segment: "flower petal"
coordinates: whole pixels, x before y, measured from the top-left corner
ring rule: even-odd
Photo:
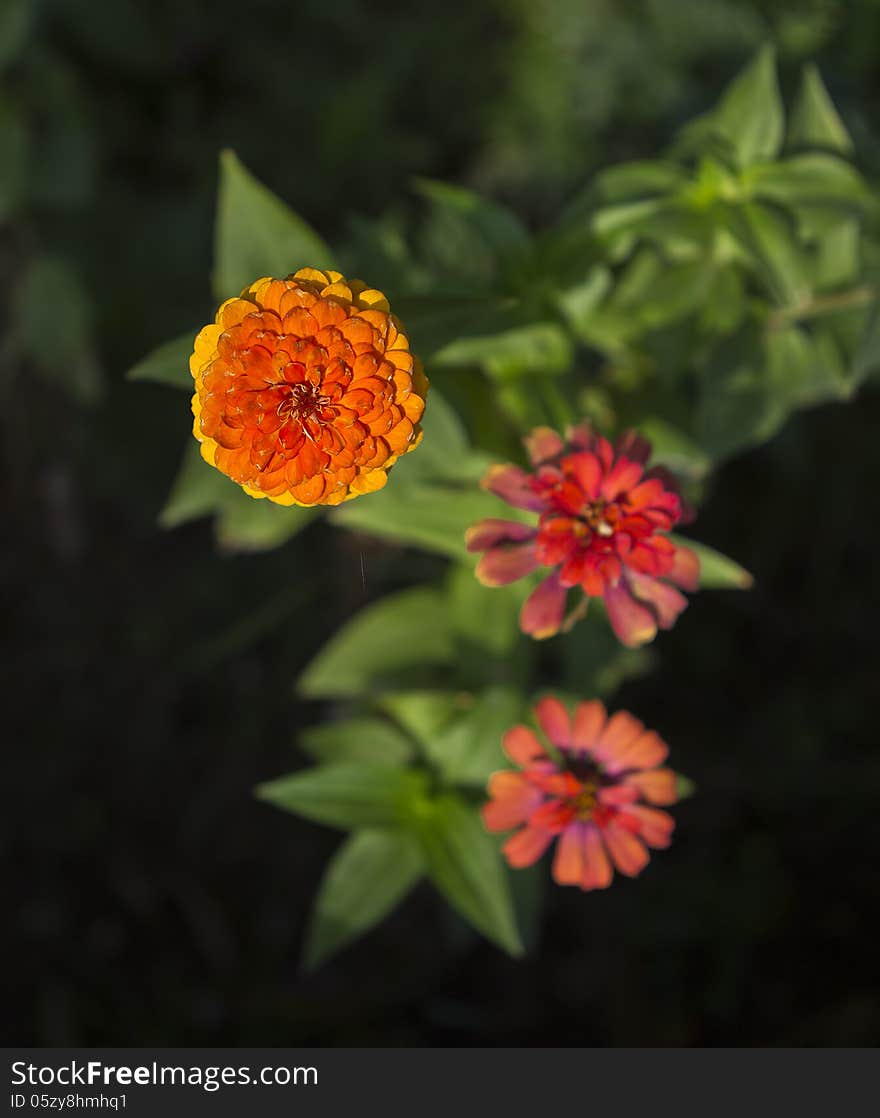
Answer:
[[[678,546],[675,551],[672,568],[663,576],[682,589],[692,592],[699,588],[700,574],[700,561],[698,555],[690,548]]]
[[[483,551],[503,542],[518,542],[529,539],[535,535],[536,529],[532,526],[519,522],[496,518],[488,518],[476,523],[467,529],[465,536],[466,549],[471,552]]]
[[[625,580],[621,579],[617,586],[605,589],[603,597],[610,624],[618,639],[627,647],[633,648],[653,640],[657,632],[657,620],[652,610],[633,596]]]
[[[662,768],[631,772],[623,778],[625,784],[635,788],[643,799],[652,804],[667,805],[677,802],[676,783],[675,773],[671,769]]]
[[[572,730],[572,747],[580,750],[591,751],[604,727],[607,719],[607,715],[604,705],[598,699],[578,704],[575,709]]]
[[[573,822],[559,835],[553,860],[552,875],[555,882],[560,885],[580,885],[584,872],[585,828],[582,822]]]
[[[628,711],[618,711],[609,718],[607,723],[594,745],[592,752],[595,757],[606,766],[609,772],[618,771],[621,765],[621,761],[631,746],[645,731],[645,726]]]
[[[488,784],[488,790],[491,800],[482,807],[483,822],[487,830],[495,832],[509,830],[525,822],[542,803],[543,797],[541,791],[527,781],[521,773],[509,771],[493,773]]]
[[[572,733],[571,719],[568,711],[560,700],[552,696],[548,696],[539,700],[534,709],[536,718],[542,730],[551,743],[559,749],[568,749],[571,743]]]
[[[495,547],[485,552],[476,567],[475,572],[477,578],[483,585],[496,587],[506,585],[519,579],[530,573],[537,565],[535,554],[535,545],[532,541],[527,543]]]
[[[671,584],[661,579],[629,572],[628,580],[639,600],[654,608],[659,626],[665,630],[671,629],[688,604],[687,598]]]
[[[643,842],[628,830],[613,823],[603,830],[604,841],[613,862],[618,871],[627,876],[634,877],[642,871],[649,861],[649,854]]]
[[[513,762],[521,767],[525,767],[536,762],[548,760],[548,754],[533,731],[524,725],[516,725],[503,735],[502,744],[504,751]]]
[[[671,837],[675,827],[675,821],[667,812],[651,807],[647,807],[640,805],[632,805],[623,809],[621,814],[635,819],[638,824],[638,835],[650,846],[656,849],[664,849],[670,845]]]
[[[580,883],[582,890],[603,889],[609,886],[613,878],[613,870],[599,828],[592,824],[588,824],[585,828],[584,841],[583,875]]]
[[[564,451],[565,445],[560,435],[547,426],[541,426],[531,431],[524,441],[530,460],[535,465],[539,465],[556,457]]]
[[[544,508],[545,502],[531,487],[528,473],[513,464],[491,466],[481,483],[482,487],[497,495],[513,507],[537,511]]]
[[[521,868],[531,865],[540,858],[553,838],[550,832],[538,827],[527,826],[508,839],[502,847],[502,851],[510,865],[515,868]]]
[[[628,769],[644,770],[653,768],[663,762],[668,755],[668,747],[655,731],[645,731],[617,754],[612,762],[608,767],[609,771],[619,772]]]
[[[564,620],[567,589],[561,585],[555,572],[547,578],[529,595],[520,612],[519,623],[522,631],[537,639],[546,639],[559,632]]]

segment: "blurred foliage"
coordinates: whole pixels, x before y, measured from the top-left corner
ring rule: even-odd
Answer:
[[[264,775],[285,763],[291,725],[241,673],[222,670],[258,642],[295,633],[277,672],[326,705],[327,721],[296,736],[318,767],[276,782],[269,798],[313,819],[353,822],[320,785],[336,765],[336,795],[358,794],[361,826],[329,862],[303,951],[312,966],[382,921],[423,876],[491,939],[518,951],[513,911],[527,941],[541,898],[523,874],[512,895],[489,837],[473,835],[486,871],[473,877],[459,839],[475,824],[474,800],[528,679],[561,681],[572,694],[608,693],[645,675],[654,654],[616,649],[598,616],[539,651],[516,635],[517,589],[483,592],[462,560],[461,529],[499,506],[473,486],[490,458],[517,457],[522,430],[587,414],[606,430],[637,422],[700,502],[713,493],[719,464],[774,437],[757,459],[785,495],[816,470],[788,419],[806,405],[852,399],[880,367],[875,73],[880,11],[874,0],[709,0],[484,2],[428,12],[398,2],[278,5],[220,3],[120,0],[7,0],[0,11],[0,267],[9,296],[0,330],[0,374],[9,399],[6,486],[28,529],[76,572],[83,550],[82,508],[97,539],[123,529],[135,542],[102,570],[99,601],[128,611],[104,624],[90,678],[79,680],[84,628],[34,670],[16,647],[16,681],[58,672],[75,715],[122,646],[133,660],[131,693],[105,697],[121,726],[151,664],[150,711],[132,734],[146,758],[167,737],[166,765],[194,735],[157,693],[202,664],[216,674],[231,745],[221,759],[206,739],[203,772],[187,769],[192,788],[222,770],[241,795],[243,750],[263,748]],[[198,459],[182,398],[145,382],[189,387],[185,361],[194,329],[213,312],[206,274],[213,237],[217,297],[293,252],[326,253],[387,291],[427,361],[433,384],[423,447],[396,467],[389,488],[325,518],[358,534],[349,545],[308,512],[253,501]],[[693,850],[679,880],[644,881],[637,928],[626,895],[607,899],[607,934],[591,924],[589,990],[603,970],[625,976],[615,1004],[643,1005],[627,983],[667,983],[662,1021],[607,1020],[605,1035],[685,1041],[750,1013],[743,992],[754,943],[768,943],[799,908],[791,873],[817,860],[785,837],[799,771],[807,807],[836,819],[830,797],[860,790],[844,760],[822,752],[808,695],[760,695],[748,727],[735,673],[728,701],[745,738],[781,741],[774,765],[745,742],[750,790],[709,793],[704,840],[719,832],[714,863]],[[217,967],[235,954],[208,897],[115,866],[121,908],[136,915],[156,887]],[[762,990],[760,1021],[796,1036],[864,1036],[872,1007],[842,989],[827,991],[827,1026],[803,1022],[771,979]],[[777,523],[757,504],[737,535],[716,519],[716,540],[752,566],[749,544],[764,537],[764,571],[792,565]],[[704,687],[753,655],[746,639],[713,635],[695,653],[679,643],[678,659]],[[382,763],[439,773],[439,785],[403,780],[403,815],[374,813],[363,768]],[[43,982],[39,1035],[64,1043],[78,976]],[[203,866],[220,827],[211,801],[167,852]],[[156,517],[168,528],[210,516],[227,562],[215,571],[197,525],[165,545],[150,533]],[[685,956],[707,971],[696,1026],[676,1017],[677,991],[695,986],[674,969]],[[80,798],[63,844],[106,835],[105,806]],[[734,561],[703,547],[705,585],[745,586],[750,578]],[[437,997],[430,1012],[440,1034],[489,1036],[502,1018],[463,1025]],[[50,594],[53,610],[36,601],[27,631],[59,631],[69,602]],[[154,553],[168,547],[169,606],[151,611]],[[814,938],[834,943],[855,918],[842,894]],[[557,985],[585,952],[556,922]],[[816,496],[835,540],[850,507],[825,487]],[[807,560],[810,602],[822,603],[832,559]],[[730,770],[689,751],[702,794]],[[107,1038],[109,1026],[84,1012],[72,1038]],[[670,713],[662,672],[653,703],[687,736],[685,713]],[[308,1037],[325,1027],[313,1002],[297,1026]],[[286,958],[290,893],[265,926],[282,926]],[[300,857],[277,829],[281,874]],[[264,1003],[259,1013],[286,1026],[293,1009]],[[560,1021],[579,1021],[571,995],[557,996]],[[455,959],[463,933],[448,927],[443,959]],[[630,967],[610,929],[631,929]],[[382,663],[393,640],[420,654]],[[326,616],[314,619],[313,584],[325,587]],[[43,725],[42,689],[23,726]],[[103,951],[100,927],[82,947],[90,959]],[[321,579],[330,552],[351,558]],[[765,490],[737,463],[752,498]],[[89,733],[109,720],[103,704],[91,717]],[[219,150],[224,168],[212,234]],[[159,514],[183,441],[183,463]],[[161,976],[168,990],[182,982],[174,968]],[[79,942],[62,923],[53,942]],[[773,626],[782,608],[762,597]],[[409,545],[401,560],[382,540]],[[569,905],[564,926],[584,928]],[[836,690],[846,723],[853,706]]]

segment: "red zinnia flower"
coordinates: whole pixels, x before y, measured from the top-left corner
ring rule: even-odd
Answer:
[[[521,629],[537,638],[551,637],[563,627],[568,589],[580,586],[585,596],[581,609],[591,597],[602,597],[615,634],[629,648],[653,640],[659,628],[669,629],[688,603],[681,590],[696,590],[699,578],[699,559],[691,549],[675,545],[666,534],[682,519],[683,506],[670,475],[662,468],[645,469],[651,450],[650,443],[630,430],[613,445],[585,425],[569,430],[567,443],[550,428],[537,428],[525,441],[535,471],[530,473],[514,465],[492,466],[481,484],[513,506],[539,513],[537,526],[493,518],[474,524],[465,535],[469,551],[484,551],[475,572],[484,585],[498,586],[513,582],[541,566],[555,568],[524,603],[520,618]]]
[[[675,823],[670,815],[654,806],[676,803],[675,773],[659,767],[669,752],[664,742],[627,711],[619,711],[609,718],[601,701],[578,703],[572,719],[560,700],[548,696],[537,704],[534,715],[554,750],[553,758],[532,730],[521,724],[506,732],[503,743],[506,754],[522,770],[494,772],[487,787],[491,798],[481,811],[486,829],[497,833],[519,827],[502,848],[510,865],[518,869],[534,863],[558,835],[552,873],[556,883],[577,885],[584,890],[607,887],[612,881],[613,867],[626,876],[637,876],[650,860],[647,848],[667,848]]]

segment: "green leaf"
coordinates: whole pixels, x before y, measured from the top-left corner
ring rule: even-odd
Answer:
[[[321,725],[307,729],[299,736],[299,744],[309,755],[322,764],[334,764],[342,762],[371,762],[398,765],[402,765],[411,759],[413,751],[411,741],[390,721],[376,717],[361,717]]]
[[[94,403],[101,394],[101,376],[92,345],[92,306],[76,273],[62,258],[51,254],[43,254],[34,258],[29,264],[17,296],[18,327],[25,352],[45,378],[83,403]]]
[[[821,147],[847,154],[853,150],[853,143],[827,91],[816,66],[811,63],[804,67],[801,84],[788,127],[787,142],[790,147]]]
[[[260,785],[254,790],[257,797],[287,811],[313,821],[344,829],[379,826],[396,826],[409,815],[413,803],[420,802],[427,786],[427,777],[422,772],[385,765],[361,763],[341,763],[310,768]]]
[[[677,799],[679,802],[696,794],[697,788],[693,780],[682,774],[676,774],[675,790]]]
[[[845,215],[871,204],[871,191],[865,180],[851,164],[830,153],[811,152],[793,156],[782,161],[753,167],[744,178],[748,187],[755,196],[763,197],[790,207],[800,206],[805,204],[833,206]]]
[[[376,698],[376,706],[392,717],[422,746],[429,749],[433,740],[460,710],[466,709],[468,698],[448,691],[426,690],[410,690],[403,692],[386,692]]]
[[[498,258],[503,260],[520,255],[529,246],[529,237],[525,228],[513,212],[489,199],[463,187],[425,178],[418,178],[413,181],[416,189],[436,207],[452,213],[465,222],[472,235],[481,240]]]
[[[777,78],[774,47],[765,44],[756,54],[751,62],[729,85],[711,118],[713,129],[730,143],[739,167],[774,158],[780,150],[784,126],[784,114]]]
[[[489,463],[485,455],[473,450],[461,419],[445,398],[432,386],[429,391],[426,409],[422,421],[424,436],[422,442],[415,451],[405,456],[395,466],[389,484],[397,485],[420,481],[473,482],[481,477]]]
[[[368,693],[382,680],[413,666],[446,664],[452,659],[454,648],[447,605],[443,594],[430,587],[418,587],[393,594],[363,609],[332,638],[311,662],[299,679],[298,690],[302,696],[320,698]]]
[[[486,833],[476,809],[457,796],[445,795],[421,801],[409,822],[421,845],[429,876],[438,890],[459,913],[485,935],[513,956],[522,954],[523,948],[516,926],[509,882],[495,839]]]
[[[491,376],[502,378],[516,377],[530,372],[546,374],[562,373],[570,367],[573,355],[572,346],[565,332],[556,322],[536,322],[496,334],[465,337],[452,342],[436,352],[431,364],[438,367],[482,367]]]
[[[478,520],[499,514],[498,499],[474,486],[454,486],[420,481],[409,484],[397,484],[394,474],[384,490],[346,503],[333,512],[329,518],[333,524],[454,558],[464,559],[467,555],[464,539],[465,530]]]
[[[818,242],[816,257],[815,286],[820,291],[839,288],[853,283],[857,280],[859,272],[861,231],[858,220],[848,218],[829,229]]]
[[[798,245],[793,225],[782,211],[757,202],[751,202],[742,206],[726,208],[727,228],[740,247],[750,259],[755,276],[764,283],[777,301],[783,305],[795,305],[803,301],[810,291],[810,279],[806,260]]]
[[[593,187],[602,198],[612,202],[620,202],[673,193],[683,188],[687,182],[687,176],[684,170],[676,164],[658,161],[632,161],[613,166],[601,172],[596,178]]]
[[[483,788],[491,773],[508,765],[501,747],[503,734],[522,719],[525,713],[524,697],[517,691],[507,687],[489,687],[481,694],[471,697],[471,707],[456,717],[431,738],[426,751],[446,780],[452,783]]]
[[[413,838],[398,831],[362,830],[349,836],[335,854],[326,869],[312,912],[304,950],[304,964],[309,969],[314,969],[336,952],[378,924],[416,884],[424,871],[424,862],[419,845]]]
[[[252,498],[230,479],[202,459],[197,441],[193,439],[188,443],[180,468],[159,519],[160,526],[169,529],[197,518],[212,515],[216,515],[215,532],[219,545],[227,550],[244,551],[266,550],[278,546],[296,534],[319,514],[317,509],[281,506],[266,499]]]
[[[193,392],[193,379],[189,369],[189,358],[193,351],[194,341],[197,331],[193,330],[161,345],[127,371],[126,379],[132,381],[150,381]]]
[[[706,476],[711,468],[711,462],[704,449],[681,431],[659,417],[651,417],[642,421],[638,425],[639,432],[652,443],[651,464],[665,466],[677,474],[698,480]]]
[[[450,573],[448,584],[449,603],[455,635],[460,642],[475,647],[481,656],[508,657],[519,637],[518,612],[531,588],[526,579],[501,587],[485,587],[476,579],[472,564],[454,566]]]
[[[733,560],[707,545],[671,533],[669,537],[677,546],[684,546],[696,553],[700,561],[700,589],[750,589],[754,583],[754,578],[748,571]]]
[[[560,292],[556,299],[557,305],[570,326],[577,336],[585,340],[590,340],[589,325],[611,287],[612,279],[609,269],[604,266],[595,266],[582,281]]]
[[[220,156],[220,180],[215,238],[215,262],[214,287],[218,300],[236,295],[250,283],[264,276],[284,277],[304,266],[323,268],[333,267],[333,253],[313,229],[247,170],[232,151],[226,150]]]

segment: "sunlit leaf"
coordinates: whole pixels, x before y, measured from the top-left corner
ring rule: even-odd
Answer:
[[[412,744],[409,738],[389,720],[376,717],[359,717],[336,722],[325,723],[305,730],[299,736],[299,745],[314,759],[324,764],[364,761],[385,764],[403,764],[412,758]]]
[[[753,163],[770,159],[778,154],[782,141],[784,125],[784,113],[777,80],[775,54],[773,46],[765,45],[757,53],[751,62],[729,85],[712,116],[712,128],[730,142],[739,166],[746,167]]]
[[[309,225],[249,172],[240,162],[234,152],[227,150],[221,154],[217,220],[215,232],[215,256],[214,289],[218,300],[236,295],[246,286],[262,276],[284,277],[303,266],[332,267],[334,262],[332,251]]]
[[[189,358],[193,351],[193,344],[197,330],[194,330],[164,343],[130,368],[125,378],[132,381],[146,381],[159,383],[193,392],[193,379],[189,369]]]

